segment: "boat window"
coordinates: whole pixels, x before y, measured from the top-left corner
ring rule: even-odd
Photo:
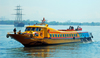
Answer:
[[[87,36],[87,34],[84,35]]]
[[[82,36],[82,33],[78,34],[81,36]]]
[[[39,31],[41,31],[41,28],[39,28]]]
[[[73,38],[73,33],[72,36]]]
[[[50,37],[52,37],[52,34],[50,34]]]
[[[66,33],[65,36],[66,38]]]
[[[71,34],[69,34],[69,37],[71,37]]]
[[[82,35],[85,36],[85,34]]]
[[[83,38],[85,35],[86,34],[82,34]]]
[[[77,33],[76,36],[77,38]]]
[[[54,38],[54,33],[53,36]]]
[[[27,28],[24,30],[27,31]]]
[[[55,37],[57,37],[57,34],[55,34]]]
[[[75,33],[74,36],[75,37],[76,37]]]
[[[40,28],[36,28],[36,31],[40,30],[38,29]]]
[[[60,37],[62,37],[62,34],[60,34]]]
[[[68,37],[69,37],[68,33],[67,36]]]
[[[64,33],[63,36],[64,38]]]
[[[26,28],[25,31],[30,31],[32,29],[30,28]]]
[[[58,36],[59,38],[59,33]]]
[[[36,28],[32,28],[32,31],[36,30],[34,29]]]
[[[88,32],[87,34],[86,32],[86,36],[89,36]]]

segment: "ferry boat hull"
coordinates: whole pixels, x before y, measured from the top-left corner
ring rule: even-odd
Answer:
[[[72,39],[74,38],[66,38],[68,39],[64,38],[66,39],[59,38],[61,39],[58,39],[54,38],[56,39],[44,38],[30,38],[29,36],[20,34],[7,34],[7,36],[9,36],[14,39],[21,43],[22,44],[26,47],[42,46],[51,45],[65,44],[71,43],[84,42],[89,42],[87,41],[92,42],[91,37],[85,38],[78,38]]]
[[[8,32],[7,37],[11,36],[10,37],[16,40],[22,44],[26,47],[40,46],[51,45],[63,44],[67,43],[82,42],[88,42],[88,41],[92,42],[92,39],[90,38],[93,38],[92,33],[86,32],[80,32],[82,31],[69,30],[71,31],[67,30],[66,31],[64,30],[61,31],[48,27],[48,25],[44,26],[39,26],[33,25],[31,26],[27,26],[24,33],[23,31],[22,33],[20,32],[15,33],[15,30],[14,33],[14,34],[9,33]]]

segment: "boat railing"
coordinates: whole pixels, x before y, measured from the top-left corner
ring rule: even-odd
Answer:
[[[14,32],[9,32],[6,34],[14,34]],[[22,34],[22,32],[16,32],[16,34],[20,34],[18,33]]]
[[[13,34],[15,32],[9,32],[6,34]]]

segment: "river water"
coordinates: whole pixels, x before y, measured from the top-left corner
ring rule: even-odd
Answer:
[[[16,41],[15,40],[10,38],[6,38],[7,31],[8,32],[12,32],[15,27],[12,25],[0,25],[0,58],[100,58],[100,26],[81,26],[83,29],[83,31],[87,31],[92,32],[94,39],[93,37],[93,42],[83,43],[73,43],[69,44],[55,45],[50,46],[34,47],[25,47],[20,43]],[[64,25],[56,25],[58,26],[54,25],[50,25],[50,27],[57,29],[65,29],[69,27],[70,26]],[[23,32],[25,29],[25,27],[16,27],[17,31],[21,30]],[[75,28],[78,26],[74,26]]]

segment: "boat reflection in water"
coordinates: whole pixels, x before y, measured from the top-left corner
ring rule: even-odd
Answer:
[[[48,46],[44,47],[33,47],[29,48],[27,47],[23,48],[24,52],[25,50],[27,54],[28,52],[27,56],[38,57],[44,57],[42,58],[47,57],[48,57],[52,56],[55,51],[55,48],[49,47],[51,46]]]
[[[40,58],[44,57],[42,58],[47,57],[60,57],[60,56],[64,57],[69,55],[70,54],[77,54],[77,51],[79,46],[78,45],[80,44],[76,43],[78,44],[70,44],[56,45],[50,46],[36,47],[29,47],[31,48],[27,47],[24,47],[22,51],[24,51],[27,55],[27,56],[31,57],[29,56],[34,57],[42,57]],[[71,52],[72,49],[74,52]]]
[[[5,58],[7,57],[10,58],[53,58],[51,57],[56,58],[64,58],[69,57],[67,58],[72,58],[77,57],[75,58],[80,58],[81,55],[83,57],[84,56],[84,52],[89,53],[91,53],[86,51],[91,49],[87,49],[86,47],[88,47],[88,44],[84,45],[86,44],[80,43],[73,43],[71,44],[66,44],[58,45],[44,46],[32,47],[28,47],[16,48],[6,49],[6,53],[4,54]]]

